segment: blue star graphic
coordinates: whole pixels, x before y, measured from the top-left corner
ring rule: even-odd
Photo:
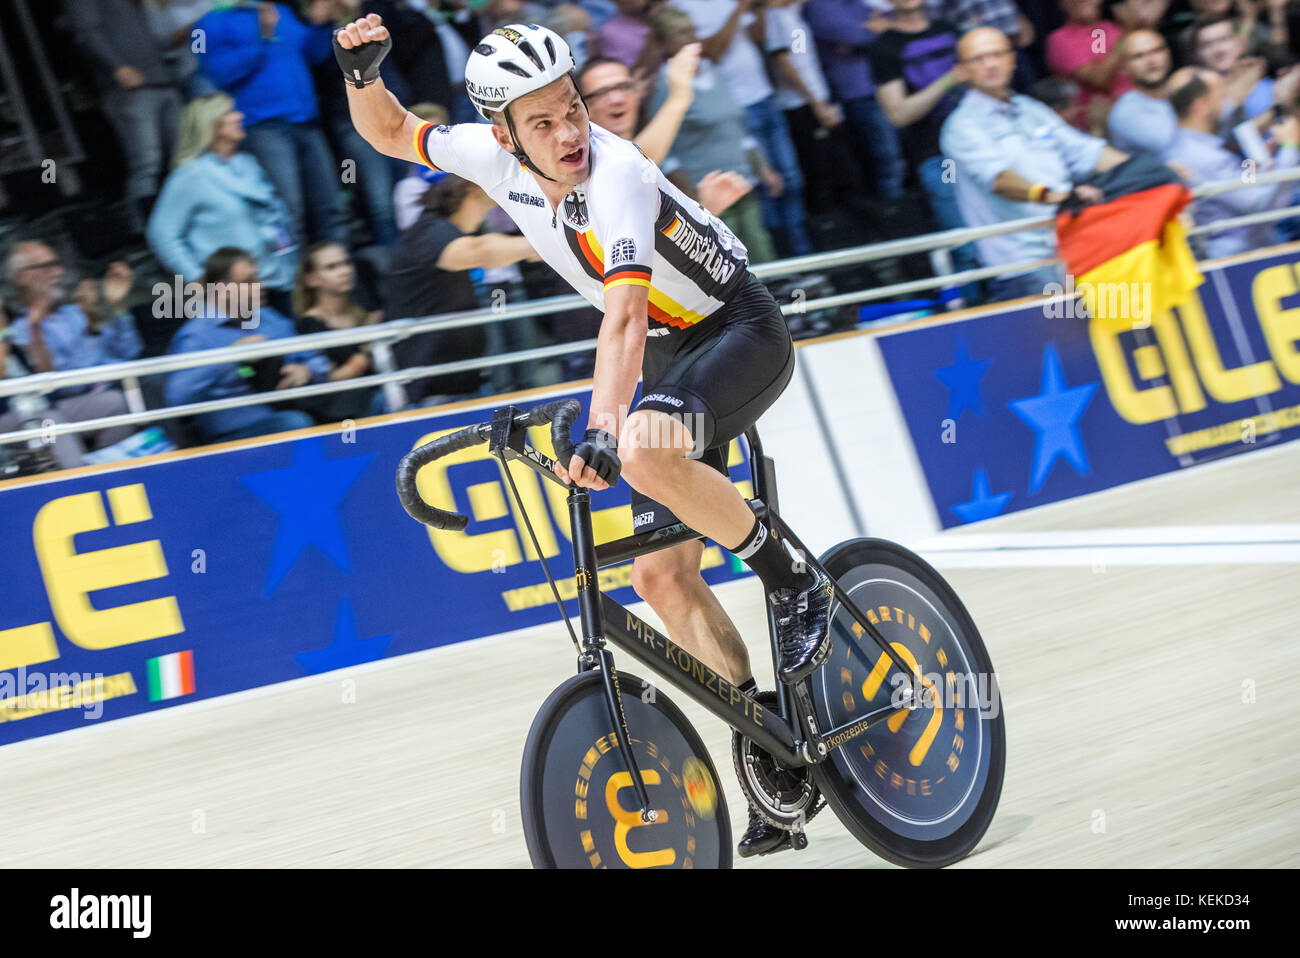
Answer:
[[[317,674],[382,658],[395,634],[390,634],[364,639],[359,639],[350,598],[344,597],[339,600],[332,645],[326,648],[299,654],[294,658],[308,674]]]
[[[971,409],[979,416],[986,415],[979,387],[980,380],[993,359],[971,360],[969,352],[969,346],[964,336],[957,340],[955,361],[951,366],[935,369],[935,375],[951,390],[947,418],[956,421],[965,409]]]
[[[242,482],[279,514],[278,531],[268,572],[264,595],[271,595],[309,545],[315,545],[344,572],[351,572],[350,558],[338,512],[339,504],[373,458],[373,453],[332,460],[325,460],[323,441],[318,437],[295,442],[293,463],[288,467],[239,477]]]
[[[976,469],[973,477],[971,497],[967,502],[954,505],[950,509],[964,524],[996,516],[1001,514],[1012,495],[1011,491],[992,495],[986,470],[982,467]]]
[[[1033,493],[1041,487],[1057,458],[1063,458],[1081,475],[1089,475],[1091,471],[1077,423],[1098,385],[1097,381],[1070,388],[1066,388],[1063,370],[1055,344],[1045,346],[1040,395],[1010,402],[1008,406],[1024,422],[1036,431],[1034,457],[1029,492]]]

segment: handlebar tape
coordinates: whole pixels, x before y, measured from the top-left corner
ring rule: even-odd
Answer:
[[[440,530],[463,531],[468,523],[468,516],[446,511],[430,505],[420,496],[416,484],[416,476],[422,467],[442,457],[488,440],[491,433],[491,422],[469,426],[431,441],[408,453],[399,463],[396,480],[398,497],[407,513],[417,521]],[[567,464],[573,455],[572,427],[581,411],[581,404],[573,398],[542,404],[516,417],[514,422],[525,427],[552,423],[552,438],[558,461]]]

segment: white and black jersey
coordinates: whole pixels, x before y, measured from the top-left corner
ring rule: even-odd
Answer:
[[[675,187],[635,144],[591,123],[588,178],[553,211],[530,172],[514,157],[501,148],[487,124],[434,125],[426,122],[415,131],[415,153],[431,168],[454,174],[476,183],[509,214],[540,255],[583,296],[604,313],[604,290],[629,283],[648,287],[649,336],[670,338],[675,331],[691,330],[722,309],[729,295],[739,288],[747,273],[748,250],[723,222]]]

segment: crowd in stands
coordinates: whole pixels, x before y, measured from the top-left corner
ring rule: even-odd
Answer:
[[[675,184],[729,224],[758,263],[885,238],[1045,215],[1068,196],[1097,199],[1086,180],[1142,153],[1168,164],[1190,185],[1300,164],[1300,0],[315,0],[63,0],[76,51],[93,69],[123,163],[123,215],[159,266],[157,273],[224,289],[196,315],[177,313],[151,350],[128,303],[148,295],[121,261],[73,286],[58,251],[46,243],[20,240],[4,251],[6,291],[0,314],[0,379],[488,306],[569,292],[483,191],[460,178],[378,154],[354,130],[331,49],[331,33],[341,22],[378,12],[395,39],[381,72],[386,86],[417,115],[434,123],[481,122],[464,92],[464,62],[478,38],[506,22],[541,22],[566,37],[579,66],[576,80],[594,122],[638,144]],[[174,372],[160,385],[161,399],[171,405],[266,392],[268,402],[195,416],[187,441],[211,443],[385,411],[377,389],[275,402],[276,390],[367,375],[376,369],[368,347],[349,346]],[[411,336],[395,349],[400,366],[430,365],[594,336],[601,317],[589,309]],[[989,302],[1031,294],[1064,277],[1048,231],[986,237],[952,251],[956,269],[1025,265],[968,289]],[[589,356],[461,372],[407,384],[408,399],[427,404],[590,373]],[[1291,204],[1297,191],[1289,182],[1220,194],[1193,207],[1197,224]],[[103,417],[127,409],[121,389],[103,383],[58,390],[44,416],[57,422]],[[1209,233],[1202,255],[1221,256],[1300,236],[1296,220]],[[60,437],[54,457],[65,466],[135,430],[122,427]],[[24,417],[0,396],[0,432],[15,429]]]

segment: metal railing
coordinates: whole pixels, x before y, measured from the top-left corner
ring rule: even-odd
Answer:
[[[596,347],[595,338],[435,365],[395,368],[391,346],[414,335],[586,308],[591,304],[575,294],[433,316],[385,321],[378,324],[103,365],[60,372],[40,373],[14,379],[0,379],[0,396],[46,395],[64,387],[120,381],[131,412],[115,416],[30,427],[0,434],[0,444],[18,443],[34,438],[158,421],[220,410],[375,387],[384,388],[390,412],[407,406],[400,384],[427,377],[588,352]],[[138,379],[190,368],[370,343],[378,373],[349,379],[154,409],[145,408]],[[783,260],[749,267],[760,279],[832,269],[916,253],[955,248],[978,239],[1055,226],[1055,214],[978,227],[961,228]],[[1059,262],[1053,258],[967,270],[780,305],[783,313],[801,313],[882,299],[1026,271]],[[1258,173],[1248,184],[1235,179],[1206,184],[1193,191],[1196,198],[1300,178],[1300,168]],[[1189,233],[1199,234],[1286,218],[1300,213],[1300,206],[1263,211],[1194,227]]]

